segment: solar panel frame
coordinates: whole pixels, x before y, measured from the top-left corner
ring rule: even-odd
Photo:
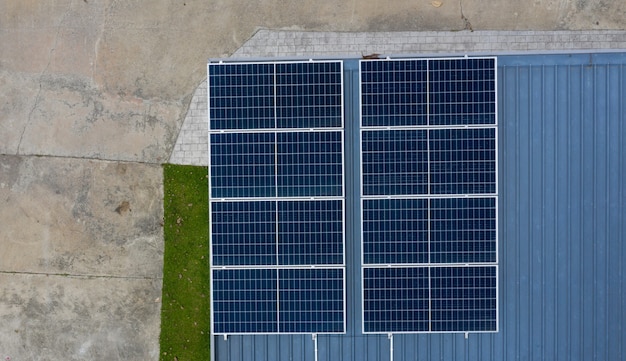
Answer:
[[[215,229],[214,221],[210,223],[209,248],[209,266],[211,270],[212,284],[210,298],[212,316],[211,333],[227,335],[339,333],[346,333],[345,240],[345,178],[343,62],[335,60],[312,61],[209,62],[207,66],[208,81],[207,85],[209,106],[211,103],[211,68],[227,69],[229,65],[237,69],[257,66],[273,68],[272,114],[273,120],[271,126],[265,121],[238,121],[232,126],[219,123],[217,127],[212,127],[212,115],[225,115],[224,110],[220,113],[209,111],[209,139],[208,154],[211,161],[212,138],[235,136],[239,134],[270,134],[274,140],[274,189],[273,193],[235,192],[226,190],[209,198],[210,220],[215,216],[212,211],[215,204],[223,205],[253,203],[272,203],[275,208],[275,231],[276,243],[275,252],[269,256],[274,262],[263,260],[259,262],[246,260],[245,257],[258,255],[244,255],[244,260],[226,262],[215,257],[214,247]],[[214,274],[221,271],[242,272],[276,272],[276,297],[274,301],[276,308],[276,319],[275,326],[264,327],[252,325],[247,328],[215,323],[215,310],[224,305],[220,295],[214,295]],[[306,329],[299,329],[297,325],[287,329],[284,322],[280,323],[280,275],[292,272],[323,272],[325,269],[341,277],[330,281],[335,289],[340,281],[342,296],[340,300],[335,299],[334,318],[330,327],[322,323],[309,322]],[[308,259],[309,263],[280,260],[280,204],[294,204],[298,202],[312,203],[316,206],[332,203],[336,209],[331,229],[333,236],[332,257],[325,262],[319,252]],[[308,163],[294,163],[294,175],[305,169],[319,169],[321,173],[326,171],[323,165],[329,159],[335,159],[333,166],[337,175],[334,180],[334,191],[329,192],[321,185],[316,192],[281,193],[279,181],[280,152],[278,146],[280,137],[286,138],[299,136],[319,138],[318,149],[311,152]],[[278,91],[276,71],[277,67],[290,68],[324,68],[323,74],[315,80],[317,85],[306,87],[314,94],[310,96],[296,90],[305,88],[296,83],[284,86]],[[304,99],[312,104],[306,113],[298,112],[294,103],[295,98]],[[323,207],[318,209],[320,215],[316,225],[314,220],[311,227],[322,227],[324,217],[334,213]],[[243,115],[266,114],[264,106],[271,102],[251,102],[252,106],[262,106],[261,112],[241,111]],[[209,163],[209,191],[214,192],[212,167]],[[292,111],[280,111],[281,106],[292,107]],[[312,310],[308,314],[322,314],[323,310]],[[305,74],[306,79],[313,79],[317,75]],[[327,142],[326,136],[333,136],[334,142]],[[290,115],[299,117],[289,124]],[[334,148],[328,152],[328,144],[334,144]],[[332,177],[324,177],[323,182],[327,182]],[[339,232],[340,246],[336,244]],[[229,175],[230,170],[224,170],[224,174]],[[237,114],[237,110],[231,110],[231,114]],[[236,217],[248,217],[245,213]],[[337,312],[337,305],[341,305],[341,310]],[[324,285],[323,281],[317,280],[318,284]],[[316,174],[308,172],[307,177]],[[322,181],[320,173],[317,180]],[[320,248],[327,246],[322,242]],[[306,184],[301,188],[311,187]],[[330,90],[330,94],[323,95]],[[254,233],[250,239],[254,240]]]
[[[366,99],[362,94],[359,98],[361,152],[363,155],[365,143],[365,134],[370,132],[415,131],[425,131],[427,135],[428,149],[428,172],[427,192],[410,194],[399,193],[385,194],[373,194],[366,189],[367,185],[365,178],[367,172],[364,168],[365,155],[361,157],[360,169],[361,173],[361,221],[365,220],[365,202],[370,202],[376,200],[391,200],[406,201],[425,200],[428,204],[428,260],[424,262],[408,262],[372,263],[365,257],[366,247],[365,243],[361,243],[361,277],[363,286],[362,290],[362,329],[364,334],[389,333],[457,333],[480,332],[498,332],[498,289],[497,285],[498,245],[498,195],[497,102],[497,61],[496,57],[472,58],[465,58],[385,59],[365,59],[359,61],[359,75],[360,89],[363,90],[363,78],[362,74],[363,64],[392,62],[415,61],[426,61],[428,65],[426,70],[428,86],[426,122],[416,122],[412,125],[404,123],[395,125],[391,124],[382,124],[371,125],[364,122],[364,107],[363,103]],[[489,330],[467,329],[448,329],[442,330],[434,329],[429,322],[429,330],[398,330],[393,327],[386,329],[371,329],[366,326],[366,315],[369,311],[366,306],[366,302],[371,302],[366,298],[365,285],[365,274],[366,270],[376,269],[383,270],[390,268],[399,269],[408,267],[425,267],[430,273],[432,268],[451,267],[495,267],[495,327]],[[466,198],[492,198],[496,200],[492,211],[495,216],[494,232],[495,236],[495,250],[488,253],[494,258],[484,262],[460,262],[452,261],[448,263],[435,262],[431,257],[431,202],[437,199],[450,199],[459,197]],[[432,165],[431,142],[431,132],[457,130],[470,132],[485,128],[493,129],[493,139],[494,147],[492,151],[493,186],[486,191],[473,193],[437,192],[433,193],[431,174]],[[490,95],[489,115],[486,122],[477,122],[470,115],[468,124],[457,124],[453,122],[447,124],[437,121],[431,122],[433,108],[430,103],[432,99],[430,92],[432,86],[430,77],[433,73],[430,68],[430,62],[446,61],[450,62],[467,61],[480,61],[484,60],[492,64],[493,68],[488,78]],[[361,240],[365,241],[365,223],[361,228]],[[432,310],[431,300],[429,300],[429,315]],[[431,280],[429,276],[429,294]]]

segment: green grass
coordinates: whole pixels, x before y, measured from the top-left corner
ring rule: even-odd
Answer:
[[[163,168],[164,174],[164,236],[165,240],[160,345],[160,361],[170,361],[176,358],[180,361],[195,360],[210,360],[210,310],[208,244],[208,187],[206,167],[183,166],[166,164]]]

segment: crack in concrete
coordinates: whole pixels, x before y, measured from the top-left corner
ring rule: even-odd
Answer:
[[[162,277],[156,276],[152,277],[146,276],[123,276],[109,275],[87,274],[80,274],[58,273],[39,272],[17,271],[0,271],[0,275],[24,275],[45,276],[64,277],[68,278],[91,279],[117,279],[140,280],[162,280]]]
[[[469,30],[472,32],[474,31],[471,24],[469,20],[465,15],[463,9],[462,0],[459,0],[460,11],[461,13],[461,17],[463,20],[465,24],[464,25],[464,30]]]
[[[38,79],[39,87],[38,91],[35,97],[34,103],[30,110],[25,124],[22,130],[16,151],[16,155],[21,155],[21,148],[26,131],[31,123],[33,115],[38,106],[41,99],[42,87],[43,79],[51,64],[52,60],[53,53],[55,52],[58,42],[60,33],[62,28],[72,9],[72,2],[70,1],[67,9],[58,25],[56,27],[56,32],[54,40],[51,48],[48,55],[48,60],[46,65],[40,74]]]

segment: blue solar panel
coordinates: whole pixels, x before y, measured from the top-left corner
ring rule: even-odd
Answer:
[[[343,76],[342,63],[337,61],[303,62],[251,63],[210,63],[208,67],[209,113],[209,157],[210,201],[213,334],[318,333],[345,333],[344,240],[343,108]]]
[[[496,293],[497,236],[496,95],[495,58],[443,59],[361,60],[362,248],[364,297],[363,303],[364,333],[409,332],[460,332],[497,330]]]
[[[362,131],[362,149],[363,195],[391,195],[428,194],[428,143],[426,130],[391,130],[371,131]]]
[[[266,63],[251,63],[247,64],[215,64],[208,67],[208,80],[210,129],[261,129],[274,128],[276,124],[275,117],[275,102],[274,65]]]
[[[494,58],[470,58],[468,59],[416,59],[370,60],[361,62],[361,123],[363,127],[384,126],[455,125],[496,125],[496,83]]]
[[[289,269],[214,269],[212,273],[213,283],[213,311],[214,334],[272,333],[331,333],[344,332],[344,272],[342,268],[325,268],[303,269],[291,268]]]
[[[261,197],[336,196],[343,196],[343,141],[341,132],[321,132],[309,131],[305,132],[252,133],[219,133],[210,135],[211,147],[211,196],[217,198]]]
[[[261,197],[272,197],[276,195],[275,152],[275,133],[224,133],[222,134],[210,134],[210,151],[211,197],[218,198]]]
[[[275,265],[277,261],[276,239],[276,230],[277,220],[276,205],[274,201],[239,201],[235,202],[211,202],[212,253],[214,266],[241,266],[264,265]]]
[[[495,58],[476,58],[474,59],[445,59],[429,61],[429,125],[450,125],[489,124],[496,125],[496,93]]]
[[[428,107],[427,60],[394,60],[392,61],[370,61],[361,63],[361,91],[362,113],[361,118],[363,126],[391,126],[414,125],[427,125],[427,119]]]
[[[496,262],[496,200],[494,196],[489,198],[451,198],[431,199],[430,224],[430,262],[435,263],[483,263]]]
[[[342,268],[322,269],[317,268],[313,269],[279,269],[279,332],[294,333],[331,333],[344,332],[344,272]]]
[[[213,262],[213,266],[269,266],[326,265],[343,265],[343,200],[251,201],[211,202],[211,241]]]
[[[338,128],[342,127],[342,64],[338,62],[302,62],[298,63],[276,63],[276,106],[277,128],[316,128],[333,127]]]
[[[277,279],[278,269],[232,269],[216,270],[212,271],[212,308],[214,333],[222,334],[235,333],[267,333],[278,332],[278,315],[277,310],[278,292],[277,288],[278,284]]]
[[[343,196],[343,165],[342,132],[338,131],[334,132],[286,132],[277,134],[277,148],[278,166],[277,173],[278,193],[279,197]]]
[[[316,200],[314,201],[280,201],[278,207],[278,261],[280,265],[340,265],[344,264],[343,255],[343,200]]]
[[[430,159],[430,194],[494,194],[496,190],[496,128],[479,128],[477,129],[438,129],[429,131]]]
[[[414,195],[437,194],[494,194],[496,189],[496,148],[495,128],[481,128],[477,129],[441,129],[425,130],[421,129],[401,130],[366,130],[362,134],[363,195]]]
[[[432,331],[438,332],[457,331],[492,331],[497,329],[497,266],[478,266],[476,267],[434,267],[430,268],[431,276],[431,297]]]
[[[335,61],[322,62],[247,63],[210,63],[208,69],[209,115],[211,130],[237,129],[242,130],[279,128],[343,128],[343,103],[342,63]]]
[[[410,332],[468,332],[491,331],[497,329],[497,266],[460,266],[458,267],[410,267],[364,268],[364,333]]]
[[[422,332],[429,331],[429,296],[429,279],[428,268],[423,267],[401,268],[367,268],[363,268],[364,326],[364,332],[381,332],[385,333],[392,332]]]
[[[428,199],[365,199],[363,203],[363,264],[408,264],[427,263],[429,255],[428,250],[429,232]]]

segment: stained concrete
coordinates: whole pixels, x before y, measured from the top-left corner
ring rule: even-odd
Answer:
[[[0,357],[16,360],[157,360],[163,239],[159,221],[162,216],[161,163],[169,159],[195,88],[204,81],[206,59],[231,55],[260,29],[339,32],[416,31],[603,29],[624,29],[626,25],[626,4],[620,0],[501,0],[497,1],[467,0],[330,1],[270,0],[159,0],[151,1],[88,0],[0,1],[0,250]]]
[[[161,288],[159,281],[147,279],[94,277],[45,276],[26,274],[0,274],[0,323],[0,359],[39,361],[80,360],[158,360],[158,330],[159,318]]]
[[[68,158],[29,157],[19,156],[0,156],[0,219],[3,225],[0,240],[2,247],[2,259],[0,271],[51,274],[90,275],[160,278],[162,270],[162,171],[159,165],[96,161]]]
[[[0,246],[0,357],[8,356],[15,360],[95,360],[114,359],[133,360],[156,359],[158,355],[159,318],[163,256],[162,207],[162,171],[159,165],[49,157],[8,156],[0,156]]]

